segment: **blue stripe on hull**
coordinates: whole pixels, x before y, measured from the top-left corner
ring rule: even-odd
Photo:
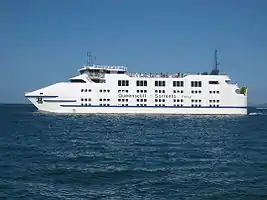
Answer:
[[[56,102],[54,103],[63,102],[78,102],[75,100],[42,100],[45,102]]]
[[[25,95],[25,97],[30,98],[39,98],[37,97],[44,98],[56,98],[60,96],[49,96],[37,95],[32,95],[34,96],[29,95],[31,96]]]
[[[203,108],[234,108],[247,109],[247,107],[245,106],[228,106],[212,107],[207,106],[197,107],[185,106],[181,107],[171,106],[105,106],[93,105],[89,106],[79,105],[59,105],[62,107],[102,107],[109,108],[107,107],[118,108],[192,108],[196,109]]]

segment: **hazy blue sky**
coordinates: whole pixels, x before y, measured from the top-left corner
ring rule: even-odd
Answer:
[[[36,89],[61,81],[66,81],[77,74],[77,69],[86,62],[86,51],[92,51],[97,58],[97,63],[106,64],[117,64],[128,65],[129,71],[134,72],[193,72],[210,71],[212,67],[214,49],[217,48],[219,52],[220,67],[241,85],[249,86],[249,102],[267,102],[267,1],[263,0],[137,0],[45,0],[0,0],[0,102],[27,102],[24,97],[24,92]]]

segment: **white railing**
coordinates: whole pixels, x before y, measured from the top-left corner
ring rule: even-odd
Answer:
[[[89,68],[94,69],[107,69],[112,70],[112,69],[116,70],[120,70],[127,71],[127,67],[123,66],[109,65],[95,65],[95,64],[91,66],[84,66],[83,70],[84,69],[91,69]]]

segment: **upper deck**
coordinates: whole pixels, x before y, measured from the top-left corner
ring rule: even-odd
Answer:
[[[110,65],[98,65],[92,64],[94,65],[85,65],[80,69],[79,70],[80,73],[87,71],[90,72],[90,71],[94,72],[92,71],[98,72],[96,71],[101,72],[107,72],[105,73],[112,72],[122,72],[126,73],[127,72],[127,68],[126,66]]]
[[[94,82],[100,83],[104,83],[106,78],[111,76],[116,77],[112,75],[122,75],[127,76],[131,78],[184,78],[190,75],[190,77],[197,76],[199,77],[197,78],[202,78],[206,77],[210,75],[213,76],[217,76],[219,79],[218,75],[223,76],[225,77],[223,78],[229,79],[229,77],[224,73],[219,73],[219,71],[217,67],[218,66],[217,57],[217,51],[216,49],[215,54],[214,65],[212,70],[210,73],[206,72],[198,73],[183,73],[179,72],[171,73],[128,73],[127,68],[126,66],[120,65],[103,65],[93,64],[92,61],[88,62],[87,65],[83,65],[78,71],[79,71],[81,75],[84,75]],[[76,77],[72,80],[74,81],[77,79]],[[79,77],[78,83],[81,79]],[[84,78],[83,81],[85,81]]]
[[[85,65],[78,71],[82,74],[86,74],[90,77],[103,78],[105,77],[105,74],[123,74],[127,75],[132,78],[183,78],[187,76],[188,75],[213,75],[206,72],[200,73],[183,73],[179,72],[175,73],[128,73],[127,68],[126,66],[112,65],[98,65],[92,64],[94,65]],[[219,75],[225,75],[227,74],[219,73],[221,74],[216,74]]]

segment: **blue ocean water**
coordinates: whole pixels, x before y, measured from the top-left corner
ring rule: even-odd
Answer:
[[[151,115],[69,115],[51,114],[38,112],[30,105],[0,105],[0,125],[1,129],[0,150],[0,198],[5,199],[162,199],[251,199],[267,199],[267,111],[250,109],[251,116],[185,116]]]

